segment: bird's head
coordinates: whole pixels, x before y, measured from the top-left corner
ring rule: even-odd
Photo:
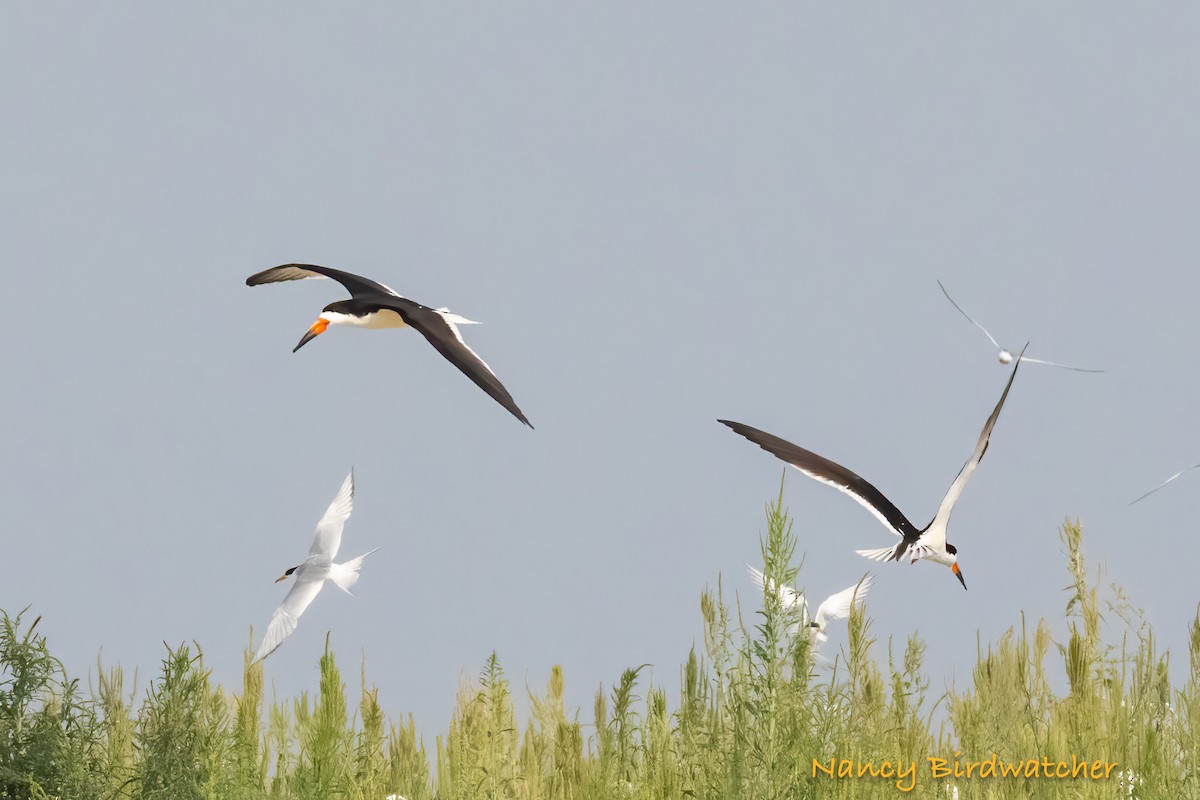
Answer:
[[[280,582],[292,576],[294,572],[299,568],[297,567],[293,567],[286,570],[280,577],[276,579],[276,583]]]
[[[946,550],[951,558],[949,565],[951,570],[963,586],[964,590],[967,589],[963,575],[957,560],[957,550],[952,544],[946,543]]]
[[[294,353],[309,341],[324,332],[329,325],[344,324],[351,324],[356,317],[351,300],[343,300],[331,303],[324,308],[318,318],[312,325],[293,350]]]

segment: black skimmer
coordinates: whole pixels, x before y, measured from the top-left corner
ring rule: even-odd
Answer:
[[[388,287],[365,278],[340,270],[309,264],[285,264],[254,274],[245,280],[248,286],[315,278],[331,278],[342,284],[351,295],[350,299],[328,304],[293,350],[295,352],[331,325],[346,325],[371,329],[412,327],[422,334],[441,354],[490,396],[527,426],[533,427],[490,367],[465,343],[457,325],[476,323],[442,308],[431,308],[404,297]]]
[[[966,589],[966,584],[958,564],[957,549],[945,539],[951,513],[969,478],[987,450],[989,439],[1010,389],[1021,360],[1019,355],[1011,375],[997,404],[984,425],[972,455],[964,465],[946,493],[935,516],[925,528],[919,530],[873,485],[849,469],[780,438],[741,423],[723,420],[718,421],[799,470],[809,477],[829,485],[850,496],[902,539],[897,545],[873,550],[856,550],[859,554],[876,561],[897,561],[908,557],[912,563],[924,559],[948,566]]]
[[[979,329],[992,343],[998,350],[998,359],[1001,364],[1010,364],[1014,357],[1011,352],[999,345],[996,339],[981,325],[967,314],[954,300],[939,280],[938,284],[946,297],[952,304],[965,318]],[[1022,356],[1022,360],[1026,362],[1047,365],[1087,373],[1103,373],[1104,370],[1082,368],[1034,358]]]
[[[1131,505],[1136,503],[1154,493],[1190,470],[1200,467],[1200,464],[1194,464],[1179,471],[1149,491],[1129,503]]]
[[[331,562],[338,552],[345,523],[352,511],[354,488],[353,471],[350,472],[335,498],[318,523],[315,536],[307,558],[301,565],[287,569],[275,582],[279,582],[293,576],[295,582],[283,602],[273,613],[264,636],[254,657],[254,663],[271,654],[296,629],[299,617],[317,596],[326,580],[330,580],[348,594],[358,579],[363,560],[378,548],[342,564]]]
[[[809,618],[807,604],[803,595],[789,586],[779,586],[777,591],[782,607],[788,610],[797,609],[801,619],[801,624],[809,629],[811,645],[815,648],[827,640],[827,626],[829,622],[846,618],[851,612],[853,606],[862,602],[872,586],[874,577],[868,573],[860,582],[830,596],[820,604],[814,617]],[[770,580],[760,571],[748,565],[753,580],[758,586],[766,591],[775,591],[774,582]]]

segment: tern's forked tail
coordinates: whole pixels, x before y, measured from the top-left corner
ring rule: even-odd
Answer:
[[[353,594],[350,590],[355,584],[359,578],[360,570],[364,559],[369,555],[375,552],[380,548],[376,548],[342,564],[330,564],[328,579],[332,581],[340,588],[348,594]]]
[[[452,312],[446,307],[434,309],[449,323],[456,325],[470,325],[481,324],[477,321],[471,320]]]
[[[900,553],[896,552],[901,548],[906,546],[906,542],[902,542],[898,545],[876,549],[856,550],[856,553],[871,560],[879,562],[884,562],[892,560],[899,560]]]

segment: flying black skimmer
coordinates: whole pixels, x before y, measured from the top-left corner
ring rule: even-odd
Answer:
[[[767,578],[760,570],[748,565],[753,580],[758,586],[766,591],[777,591],[782,607],[787,610],[795,610],[800,614],[801,624],[809,629],[810,643],[815,648],[827,640],[827,626],[829,622],[848,617],[854,605],[862,603],[873,583],[874,577],[868,573],[860,582],[830,596],[819,606],[815,616],[809,619],[806,600],[802,594],[789,586],[781,586],[776,590],[773,581]],[[793,634],[798,631],[798,627],[792,630]]]
[[[1130,506],[1144,499],[1178,478],[1186,472],[1200,467],[1200,462],[1184,468],[1173,475],[1149,491],[1129,503]]]
[[[431,308],[404,297],[388,287],[365,278],[340,270],[309,264],[285,264],[254,274],[245,280],[249,286],[304,279],[331,278],[342,284],[351,295],[350,299],[328,304],[293,350],[295,352],[331,325],[346,325],[371,329],[412,327],[422,334],[433,347],[490,396],[527,426],[533,427],[493,371],[463,340],[457,325],[477,323],[450,312],[447,308]]]
[[[938,284],[946,297],[952,304],[965,318],[979,329],[992,343],[998,350],[998,359],[1001,364],[1011,363],[1014,357],[1010,351],[1002,347],[997,341],[983,326],[968,315],[954,300],[939,280]],[[1022,356],[1022,360],[1026,362],[1047,365],[1087,373],[1103,373],[1104,370],[1082,368],[1034,358]]]
[[[352,512],[354,488],[353,470],[350,472],[335,498],[318,523],[315,536],[308,557],[301,565],[287,569],[275,582],[293,577],[295,582],[282,603],[273,613],[264,636],[254,657],[254,663],[270,655],[296,629],[299,617],[317,596],[326,580],[330,580],[348,594],[358,579],[363,560],[378,548],[342,564],[332,562],[339,548],[345,522]]]
[[[902,539],[896,546],[872,550],[856,550],[859,554],[876,561],[897,561],[908,557],[912,563],[925,559],[948,566],[966,589],[965,580],[958,565],[957,549],[945,539],[951,513],[968,480],[987,449],[990,436],[1010,389],[1021,360],[1019,356],[999,401],[984,425],[972,455],[964,465],[946,493],[935,516],[925,528],[919,530],[874,486],[851,470],[814,453],[768,433],[741,423],[723,420],[718,421],[799,470],[809,477],[829,485],[850,496]]]

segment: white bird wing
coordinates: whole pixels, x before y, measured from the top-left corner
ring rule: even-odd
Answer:
[[[819,631],[823,631],[828,622],[848,617],[854,604],[862,602],[872,585],[875,577],[868,572],[858,583],[828,597],[819,607],[814,620],[815,626]]]
[[[320,555],[332,561],[340,546],[344,525],[352,511],[354,490],[354,477],[352,469],[336,496],[317,525],[316,532],[310,551],[310,555]]]
[[[311,603],[320,591],[324,582],[324,577],[305,577],[302,570],[297,570],[296,581],[282,603],[273,613],[264,636],[254,658],[256,663],[272,653],[296,629],[299,617]]]
[[[953,299],[938,279],[938,284],[946,297],[952,304],[965,318],[982,331],[997,349],[1003,349],[996,340],[983,326],[968,315]]]
[[[1012,372],[998,402],[984,425],[972,455],[964,465],[946,493],[934,519],[923,536],[923,543],[936,549],[944,549],[946,525],[953,507],[959,498],[969,478],[987,450],[991,433],[997,421],[1023,357],[1025,347],[1015,360]]]
[[[1045,360],[1028,357],[1023,357],[1022,360],[1028,362],[1052,366],[1081,372],[1092,373],[1102,373],[1106,370],[1082,368]]]
[[[754,581],[759,588],[766,588],[771,591],[776,591],[784,608],[788,609],[799,608],[802,615],[806,615],[806,607],[803,595],[791,587],[783,586],[775,590],[773,583],[763,573],[752,566],[746,565]]]
[[[1185,468],[1176,473],[1149,491],[1129,503],[1131,505],[1136,503],[1154,493],[1190,470],[1200,467],[1200,463]]]

